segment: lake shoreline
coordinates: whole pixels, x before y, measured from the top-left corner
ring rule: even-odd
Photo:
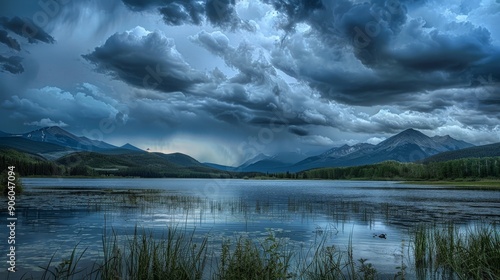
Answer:
[[[134,227],[161,237],[167,227],[178,227],[180,233],[190,236],[196,229],[195,240],[208,236],[210,252],[221,257],[221,241],[230,239],[229,253],[233,256],[240,253],[231,250],[236,246],[245,247],[247,238],[261,248],[259,241],[270,239],[269,230],[276,232],[275,236],[286,242],[285,248],[307,248],[324,238],[324,248],[318,249],[317,254],[336,253],[332,256],[347,260],[349,256],[344,253],[352,243],[353,257],[347,262],[356,272],[369,264],[380,273],[382,279],[393,278],[403,263],[410,268],[404,273],[416,273],[408,254],[403,259],[402,248],[406,252],[415,237],[412,233],[421,226],[438,227],[454,224],[460,233],[468,227],[485,223],[499,224],[500,205],[493,191],[472,191],[444,186],[403,184],[399,181],[323,180],[242,180],[175,179],[155,179],[111,177],[76,178],[72,177],[48,177],[28,178],[24,177],[25,192],[15,200],[19,207],[17,230],[22,234],[23,251],[19,255],[19,265],[25,273],[39,271],[38,267],[46,267],[50,260],[41,254],[49,247],[58,250],[50,266],[53,273],[61,260],[68,259],[77,243],[79,250],[88,249],[82,259],[85,263],[103,256],[102,234],[105,227],[117,234],[117,248],[123,251],[126,240],[134,240]],[[256,260],[266,252],[257,252],[252,244],[249,248],[255,253],[249,256]],[[326,255],[311,264],[323,265],[331,256]],[[161,245],[160,239],[154,239],[150,245]],[[112,252],[115,246],[107,247],[106,252]],[[304,266],[311,266],[310,260],[303,262]],[[424,233],[423,237],[432,237],[431,233]],[[294,275],[295,271],[286,271],[287,275]],[[238,244],[239,236],[246,237]],[[138,240],[143,240],[143,235],[137,235]],[[138,252],[136,246],[129,252]],[[341,251],[328,251],[335,247]],[[361,264],[360,259],[367,261]]]
[[[485,179],[473,180],[469,179],[443,180],[416,180],[400,178],[362,178],[340,179],[325,179],[313,178],[309,179],[305,178],[298,179],[292,178],[281,178],[261,176],[258,177],[242,178],[179,178],[175,177],[171,178],[150,178],[134,177],[112,176],[25,176],[22,178],[50,178],[73,179],[138,179],[189,179],[212,180],[244,180],[267,181],[289,180],[290,181],[340,181],[381,182],[388,181],[397,182],[399,184],[446,186],[455,187],[460,189],[479,190],[496,190],[500,191],[500,179]]]
[[[500,180],[484,180],[472,181],[458,180],[454,181],[444,180],[437,181],[406,181],[400,182],[404,184],[424,185],[447,186],[454,187],[458,189],[481,190],[495,190],[500,191]]]

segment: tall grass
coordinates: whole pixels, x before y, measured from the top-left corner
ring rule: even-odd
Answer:
[[[130,237],[117,236],[114,231],[103,235],[103,244],[102,259],[89,268],[82,268],[80,263],[85,252],[77,253],[76,246],[69,258],[63,259],[58,265],[52,265],[53,257],[46,267],[42,279],[141,279],[148,280],[165,279],[196,280],[201,279],[224,280],[240,279],[247,280],[295,279],[302,280],[357,279],[370,280],[379,278],[377,271],[366,259],[355,259],[351,236],[347,247],[342,249],[338,246],[326,246],[326,236],[305,251],[291,246],[286,239],[279,238],[271,230],[265,238],[254,240],[244,237],[216,241],[209,246],[208,237],[198,237],[186,230],[169,227],[161,237],[136,229]],[[462,228],[451,224],[446,226],[430,225],[417,227],[413,233],[410,245],[413,263],[409,270],[416,271],[417,279],[498,279],[500,272],[500,235],[496,224],[483,224]],[[394,279],[405,279],[407,266],[402,262],[400,267],[396,268]]]
[[[426,277],[439,275],[445,275],[450,278],[467,279],[498,279],[500,276],[500,235],[496,224],[482,224],[467,227],[464,231],[452,224],[444,226],[421,226],[415,231],[413,245],[415,266],[419,275]]]
[[[373,280],[379,278],[376,269],[364,259],[355,260],[354,256],[352,240],[352,233],[349,237],[349,241],[347,246],[344,250],[338,246],[326,246],[326,237],[329,235],[323,235],[316,247],[306,253],[305,257],[300,257],[295,261],[299,268],[298,268],[295,274],[295,279],[320,280],[353,279]],[[313,255],[311,259],[307,256],[311,251]]]
[[[262,242],[256,243],[247,238],[239,238],[233,247],[229,240],[222,242],[222,249],[216,272],[215,272],[212,279],[227,280],[239,280],[260,279],[264,280],[269,279],[284,279],[291,278],[291,274],[289,274],[291,255],[293,254],[285,249],[285,244],[280,240],[276,238],[274,234],[270,232],[267,238]]]
[[[165,235],[158,239],[154,238],[153,234],[144,232],[140,233],[136,227],[132,237],[127,241],[121,250],[118,244],[117,237],[114,231],[112,237],[108,238],[104,237],[103,242],[104,261],[101,267],[101,279],[138,279],[143,280],[166,279],[202,279],[205,268],[207,257],[207,237],[203,238],[200,242],[194,242],[194,232],[189,235],[183,232],[178,232],[177,228],[170,228],[169,226]]]

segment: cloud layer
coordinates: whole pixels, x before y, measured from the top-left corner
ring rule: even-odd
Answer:
[[[369,1],[340,0],[336,1],[272,0],[250,1],[211,0],[201,1],[150,0],[116,0],[104,3],[93,1],[73,2],[63,7],[50,23],[27,37],[32,20],[20,15],[0,16],[0,70],[6,74],[0,78],[1,110],[8,115],[12,124],[32,126],[57,124],[89,130],[110,119],[117,129],[107,135],[115,139],[136,139],[161,150],[188,149],[184,143],[198,143],[197,153],[209,162],[214,155],[203,150],[220,151],[221,157],[213,161],[223,162],[222,155],[235,163],[261,152],[326,150],[332,146],[365,141],[376,143],[395,133],[411,127],[431,135],[446,134],[477,144],[499,142],[500,119],[498,82],[500,78],[500,32],[496,27],[500,14],[500,4],[492,0],[476,2],[464,1],[373,0]],[[87,17],[83,11],[93,11],[93,17]],[[49,53],[55,54],[51,62],[45,56]],[[27,90],[16,90],[24,85]]]
[[[96,48],[92,53],[82,56],[87,60],[95,64],[98,71],[108,74],[114,78],[118,78],[134,86],[142,87],[160,90],[165,92],[182,91],[187,90],[194,84],[202,82],[206,79],[203,74],[191,68],[184,60],[181,54],[176,50],[174,41],[158,32],[150,32],[141,27],[136,27],[135,29],[121,33],[117,33],[110,37],[103,46]]]

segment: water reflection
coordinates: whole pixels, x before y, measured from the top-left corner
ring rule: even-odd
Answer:
[[[205,187],[211,180],[139,180],[25,179],[26,193],[18,198],[18,265],[23,272],[39,270],[38,266],[45,266],[53,253],[57,251],[55,260],[59,261],[62,256],[69,254],[76,244],[81,248],[88,248],[86,258],[93,260],[99,258],[104,227],[112,229],[123,237],[133,234],[135,226],[161,233],[166,227],[174,225],[191,230],[195,229],[198,236],[209,234],[217,240],[235,235],[244,234],[251,238],[261,238],[269,228],[279,229],[279,237],[288,239],[297,246],[310,246],[322,238],[329,245],[344,247],[352,240],[356,257],[367,259],[381,272],[394,276],[394,269],[410,256],[405,252],[410,230],[419,223],[445,223],[452,221],[456,224],[467,224],[478,221],[500,222],[500,198],[498,192],[479,192],[444,189],[438,187],[403,185],[392,182],[293,181],[256,181],[232,180],[224,187],[208,194]],[[387,238],[379,238],[382,233]]]

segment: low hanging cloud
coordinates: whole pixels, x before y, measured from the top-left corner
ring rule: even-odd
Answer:
[[[73,127],[78,126],[98,126],[101,119],[114,119],[121,118],[117,122],[125,118],[118,108],[119,106],[118,101],[110,102],[109,98],[101,100],[92,93],[88,85],[87,88],[82,87],[72,92],[63,90],[56,87],[44,87],[40,89],[33,89],[23,94],[15,95],[11,96],[0,104],[0,108],[10,116],[20,121],[24,124],[39,126],[49,126],[56,125],[61,126],[69,125]]]
[[[42,42],[51,44],[55,43],[55,39],[45,31],[41,27],[37,25],[31,20],[27,18],[21,18],[16,16],[10,19],[7,17],[0,17],[0,25],[4,28],[13,32],[18,35],[27,39],[29,43],[35,43]]]
[[[309,132],[305,129],[301,127],[297,126],[289,126],[288,129],[288,131],[296,135],[301,136],[305,136],[309,135]]]
[[[141,27],[136,27],[135,29],[121,33],[116,33],[107,39],[104,45],[98,47],[90,54],[82,55],[82,57],[96,66],[96,70],[109,75],[115,78],[137,87],[157,90],[165,92],[186,91],[195,84],[205,82],[207,78],[203,73],[193,69],[176,49],[174,40],[166,37],[160,31],[150,32]]]
[[[0,61],[1,71],[5,72],[9,72],[13,74],[19,74],[23,72],[24,72],[24,68],[22,64],[21,65],[22,57],[16,56],[5,57],[1,55],[0,56]]]
[[[334,143],[329,137],[327,137],[320,135],[307,135],[307,136],[300,138],[300,141],[305,144],[315,146],[320,146],[331,147],[335,144]]]
[[[9,47],[9,48],[13,49],[17,51],[20,51],[21,49],[19,42],[15,39],[9,36],[7,31],[3,30],[0,30],[0,43],[2,43]]]
[[[65,123],[64,122],[60,121],[57,122],[52,120],[49,118],[44,118],[38,121],[28,122],[24,123],[25,125],[43,127],[47,127],[54,126],[65,127],[69,125]]]
[[[423,130],[431,130],[443,125],[446,123],[446,119],[430,114],[417,112],[407,111],[398,113],[392,112],[386,109],[382,109],[376,114],[370,117],[369,120],[382,128],[386,131],[398,132],[407,128],[413,128]]]
[[[9,32],[28,39],[28,42],[32,44],[41,42],[51,44],[55,43],[55,39],[31,20],[27,18],[22,19],[22,18],[16,16],[11,18],[5,17],[0,17],[0,26],[6,30],[0,30],[0,42],[9,48],[17,51],[21,51],[21,44],[14,37],[10,36]],[[8,72],[12,74],[19,74],[23,73],[25,69],[21,62],[22,62],[23,58],[19,56],[13,56],[7,57],[0,54],[0,67],[2,72]]]

